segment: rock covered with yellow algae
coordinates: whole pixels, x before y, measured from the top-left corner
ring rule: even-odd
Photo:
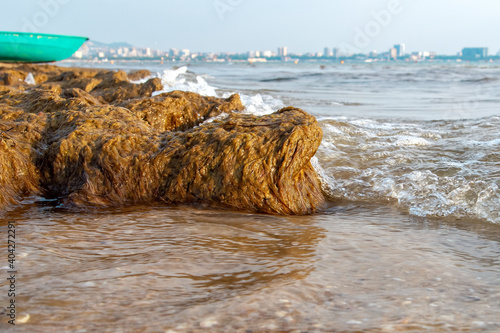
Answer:
[[[324,201],[318,178],[310,162],[321,142],[322,132],[315,119],[300,109],[286,108],[262,117],[237,113],[243,109],[238,94],[224,99],[177,91],[151,96],[152,92],[162,89],[160,79],[151,79],[142,84],[130,83],[126,73],[94,70],[25,65],[0,68],[0,110],[0,207],[4,207],[28,195],[41,195],[59,199],[67,205],[118,205],[159,201],[170,203],[201,203],[266,213],[291,214],[306,214],[314,212]],[[37,84],[32,87],[22,81],[29,72],[34,73]],[[225,113],[226,117],[205,124],[204,120]],[[145,77],[149,72],[133,73]]]

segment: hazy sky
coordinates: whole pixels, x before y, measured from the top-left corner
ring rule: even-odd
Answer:
[[[482,46],[490,48],[490,54],[496,54],[500,47],[500,1],[493,0],[296,0],[136,0],[24,0],[20,1],[3,1],[0,15],[0,31],[30,31],[87,36],[94,40],[108,43],[125,41],[137,46],[167,50],[171,48],[187,48],[193,51],[227,51],[242,52],[252,50],[275,50],[279,46],[288,46],[289,52],[322,52],[324,47],[340,47],[365,53],[374,50],[385,51],[395,43],[405,43],[408,51],[435,51],[441,54],[455,54],[465,46]]]

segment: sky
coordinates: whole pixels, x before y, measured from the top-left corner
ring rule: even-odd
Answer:
[[[127,42],[136,46],[164,50],[172,48],[189,49],[193,52],[243,52],[255,50],[275,50],[281,46],[286,46],[291,53],[323,52],[324,47],[336,48],[353,53],[367,53],[374,50],[381,52],[386,51],[395,44],[405,43],[407,52],[420,51],[433,51],[443,54],[454,55],[464,47],[489,47],[489,54],[496,54],[500,48],[500,1],[494,0],[297,0],[143,0],[24,0],[20,1],[3,1],[0,16],[0,31],[23,31],[87,36],[92,40],[108,43],[115,42]]]

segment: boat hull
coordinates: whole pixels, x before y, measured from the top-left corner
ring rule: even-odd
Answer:
[[[0,62],[12,62],[31,63],[59,61],[68,58],[73,55],[88,38],[84,37],[60,35],[32,33],[12,32],[0,32]]]

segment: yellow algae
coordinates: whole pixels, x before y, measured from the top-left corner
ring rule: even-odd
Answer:
[[[24,196],[36,194],[57,198],[66,206],[117,205],[159,201],[166,203],[203,203],[273,214],[305,214],[314,212],[324,201],[318,178],[310,162],[321,141],[322,133],[315,118],[301,110],[289,107],[269,115],[259,117],[237,113],[244,109],[237,94],[225,99],[178,91],[152,96],[152,92],[162,88],[159,79],[151,79],[142,84],[131,84],[126,72],[60,68],[53,66],[24,65],[0,70],[4,85],[9,86],[10,79],[4,78],[24,75],[27,71],[44,76],[39,84],[29,87],[15,82],[10,91],[0,92],[0,168],[0,207],[15,203]],[[227,112],[228,118],[203,124],[204,120]],[[2,76],[2,70],[9,72]]]

